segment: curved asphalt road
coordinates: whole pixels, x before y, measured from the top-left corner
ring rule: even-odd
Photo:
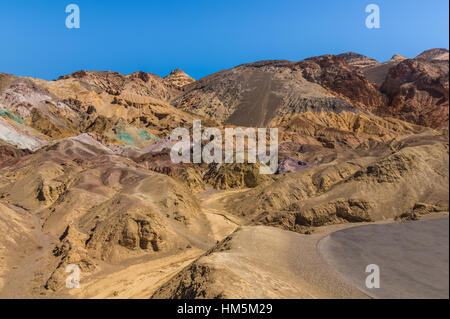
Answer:
[[[369,225],[347,229],[333,233],[321,240],[319,244],[320,252],[327,262],[331,264],[343,276],[354,283],[357,287],[370,296],[377,298],[449,298],[449,218],[432,220],[385,224]],[[368,289],[365,284],[366,278],[369,274],[365,272],[368,264],[377,264],[380,269],[380,288]]]

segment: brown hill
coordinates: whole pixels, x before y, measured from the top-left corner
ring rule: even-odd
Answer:
[[[287,174],[270,185],[262,185],[229,199],[228,207],[239,216],[245,216],[248,222],[275,226],[298,232],[310,231],[307,227],[349,222],[373,221],[396,217],[413,210],[417,203],[423,203],[438,206],[445,212],[448,208],[448,141],[446,137],[429,132],[395,139],[381,147],[375,143],[364,143],[356,149],[357,153],[342,150],[332,161],[316,162],[314,167]],[[320,152],[315,151],[315,156],[320,156]]]
[[[174,69],[170,74],[165,77],[164,78],[165,81],[171,85],[178,89],[182,89],[185,86],[194,82],[195,82],[195,79],[194,79],[188,75],[183,71],[179,69]]]
[[[14,207],[20,207],[41,219],[42,231],[54,244],[45,248],[49,254],[48,265],[44,271],[49,274],[44,287],[51,290],[59,290],[64,283],[65,273],[65,264],[74,263],[81,265],[83,272],[89,273],[102,270],[104,262],[114,264],[149,254],[176,253],[190,246],[203,245],[207,240],[209,229],[204,220],[198,201],[183,184],[167,176],[149,171],[132,161],[100,147],[94,142],[87,144],[74,139],[67,139],[46,147],[31,155],[21,158],[13,165],[3,166],[0,170],[0,195],[2,202]]]
[[[264,126],[277,116],[312,111],[316,112],[325,111],[336,112],[347,111],[358,112],[362,109],[373,109],[383,104],[383,97],[359,72],[348,65],[343,58],[332,56],[326,56],[313,58],[298,62],[280,61],[268,61],[246,64],[210,75],[186,87],[186,92],[174,100],[174,104],[179,108],[194,113],[213,118],[217,120],[237,125],[250,126]]]
[[[407,58],[397,54],[396,53],[389,61],[375,65],[369,66],[362,69],[364,76],[373,84],[378,88],[383,84],[390,69],[395,66],[399,63]]]
[[[433,49],[427,50],[417,56],[416,59],[423,59],[429,61],[437,60],[440,61],[448,61],[449,59],[449,51],[446,49],[440,48],[437,48]]]
[[[328,55],[310,58],[297,63],[302,69],[303,76],[308,80],[312,82],[317,83],[331,91],[337,96],[348,101],[360,109],[372,111],[386,104],[386,100],[384,96],[358,71],[353,70],[343,59],[338,56]]]
[[[390,115],[407,121],[425,126],[436,128],[444,128],[448,127],[449,87],[449,68],[448,61],[438,60],[429,61],[418,58],[414,59],[408,59],[401,62],[394,67],[390,69],[383,84],[380,89],[384,93],[389,97],[389,107],[379,109],[378,113],[382,115]]]
[[[143,147],[147,146],[160,136],[166,134],[176,127],[191,126],[193,117],[186,113],[173,107],[168,101],[182,92],[167,83],[161,78],[150,73],[138,72],[126,76],[115,72],[97,72],[79,71],[54,81],[17,77],[6,74],[0,74],[0,104],[2,115],[7,116],[29,128],[33,128],[47,138],[52,139],[59,139],[88,132],[97,134],[104,143],[125,144],[134,147]],[[25,141],[18,144],[30,144]],[[41,140],[42,136],[34,136]],[[29,131],[32,136],[35,131]]]
[[[448,210],[449,169],[448,119],[448,64],[445,60],[445,50],[435,49],[411,59],[395,56],[384,64],[354,53],[320,56],[297,62],[268,61],[246,64],[216,73],[195,82],[178,69],[164,79],[150,73],[138,72],[126,75],[115,72],[79,71],[50,82],[0,73],[0,232],[0,298],[150,298],[262,298],[365,297],[323,262],[315,249],[324,233],[374,221],[415,220],[426,214]],[[169,149],[176,143],[167,136],[175,126],[192,130],[192,119],[201,119],[203,127],[216,127],[221,131],[233,125],[277,127],[279,131],[279,157],[277,174],[261,176],[258,164],[173,164]],[[68,264],[77,264],[82,272],[82,289],[68,289],[64,286]]]
[[[76,79],[83,85],[97,92],[103,91],[113,95],[119,95],[122,93],[126,93],[132,95],[136,95],[147,96],[162,100],[169,100],[179,93],[175,89],[168,87],[162,78],[153,74],[140,71],[126,75],[121,74],[117,72],[103,71],[88,71],[82,70],[65,76],[61,76],[58,80]]]
[[[303,235],[270,227],[257,226],[253,227],[246,226],[239,229],[168,281],[152,295],[152,299],[238,299],[307,298],[368,298],[344,280],[331,268],[327,265],[317,253],[316,244],[320,236],[310,235]]]
[[[375,66],[380,64],[380,62],[376,61],[376,60],[357,53],[351,52],[347,52],[345,53],[339,54],[338,57],[340,57],[344,59],[349,65],[358,69],[362,69]]]

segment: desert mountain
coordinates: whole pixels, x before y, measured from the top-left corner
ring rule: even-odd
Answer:
[[[409,59],[400,55],[394,55],[390,61],[361,69],[365,77],[385,94],[389,100],[386,106],[378,109],[375,113],[382,115],[389,115],[414,123],[435,128],[444,128],[448,127],[448,63],[449,54],[447,49],[432,49],[419,54],[415,59]]]
[[[175,89],[167,86],[162,78],[153,74],[140,71],[128,75],[124,75],[117,72],[101,71],[86,71],[83,70],[61,77],[57,80],[62,80],[75,79],[82,85],[87,86],[92,90],[98,92],[106,92],[112,95],[121,95],[122,93],[132,97],[143,96],[167,101],[174,97],[177,93]]]
[[[19,206],[28,211],[33,211],[40,220],[42,228],[47,235],[55,239],[47,268],[48,274],[45,285],[50,290],[57,290],[64,282],[61,278],[67,263],[79,263],[83,265],[83,271],[88,273],[102,268],[98,261],[102,260],[111,263],[118,263],[130,258],[185,249],[188,244],[194,246],[208,238],[208,227],[203,220],[198,201],[184,185],[169,177],[149,171],[132,160],[116,155],[90,137],[69,138],[48,146],[29,156],[22,155],[13,165],[3,165],[1,172],[2,179],[0,185],[2,201],[11,207]],[[205,237],[200,237],[191,232],[194,228],[198,235],[203,232]],[[183,236],[175,235],[181,232],[186,232]]]
[[[357,53],[351,52],[346,52],[348,53],[339,54],[338,56],[344,59],[347,63],[353,67],[360,69],[362,69],[375,66],[380,64],[380,62],[376,61],[376,60]]]
[[[314,168],[301,170],[281,177],[275,182],[269,185],[262,185],[241,194],[229,203],[237,215],[244,216],[253,223],[280,226],[286,229],[301,232],[305,231],[305,227],[357,221],[374,221],[399,216],[407,212],[411,212],[425,202],[432,207],[440,207],[444,211],[448,209],[448,200],[444,198],[448,192],[448,178],[439,173],[448,169],[448,143],[446,138],[427,133],[411,137],[406,137],[387,143],[383,148],[372,141],[372,145],[363,142],[357,149],[358,154],[342,151],[337,153],[332,162],[316,162]],[[313,155],[303,151],[302,158],[311,162],[310,155],[318,156],[321,151],[315,151]],[[419,185],[414,180],[422,180]]]
[[[429,61],[421,58],[415,58],[402,61],[390,69],[380,90],[389,97],[389,103],[387,107],[379,110],[379,114],[387,114],[413,123],[436,128],[444,128],[448,127],[449,90],[449,65],[448,60],[442,60],[438,59]]]
[[[164,78],[165,81],[176,88],[181,89],[185,86],[194,82],[195,82],[195,79],[194,79],[188,75],[183,71],[179,69],[174,69],[170,74],[165,77]]]
[[[374,85],[378,88],[383,84],[390,69],[395,66],[399,63],[407,58],[401,55],[395,54],[389,61],[375,65],[370,66],[366,67],[361,70],[366,78]]]
[[[440,61],[448,61],[449,59],[449,52],[447,49],[439,48],[435,48],[437,49],[432,49],[425,51],[417,56],[416,59],[423,59],[429,61],[437,60]]]
[[[397,55],[384,64],[355,53],[314,57],[296,62],[279,60],[248,63],[215,73],[196,81],[179,69],[164,78],[150,73],[136,72],[128,75],[106,71],[79,71],[52,81],[0,74],[0,230],[5,235],[0,238],[0,297],[101,298],[182,298],[365,297],[332,270],[316,252],[316,244],[329,232],[365,223],[421,219],[425,215],[448,210],[449,145],[448,140],[448,51],[434,48],[412,59]],[[222,132],[229,126],[277,127],[279,131],[279,156],[276,174],[260,175],[261,163],[173,163],[169,153],[174,143],[167,135],[176,127],[192,130],[193,119],[201,119],[203,127],[216,127]],[[83,290],[65,288],[66,265],[77,264],[81,268]],[[337,284],[322,285],[323,281]]]
[[[106,144],[125,145],[136,147],[145,147],[154,141],[158,135],[167,134],[173,127],[188,126],[192,124],[192,117],[169,104],[169,100],[182,93],[157,76],[149,73],[140,72],[124,75],[114,72],[97,72],[79,71],[52,81],[17,77],[6,74],[0,74],[0,105],[2,109],[2,116],[10,122],[8,125],[3,121],[1,125],[7,127],[2,130],[9,136],[13,126],[22,133],[14,133],[13,144],[23,146],[31,150],[43,144],[42,140],[64,138],[87,132],[97,134],[100,140]]]
[[[383,96],[359,73],[351,68],[342,58],[334,56],[322,56],[298,62],[278,61],[267,61],[245,64],[229,70],[225,70],[206,77],[186,87],[186,92],[174,100],[174,105],[181,109],[235,125],[252,126],[263,126],[268,124],[275,118],[280,116],[308,111],[318,112],[322,111],[337,112],[346,111],[359,112],[360,110],[376,108],[383,104]]]
[[[381,63],[354,53],[347,53],[336,56],[328,55],[310,58],[298,62],[280,61],[265,61],[241,65],[229,70],[225,70],[206,77],[185,88],[185,92],[173,101],[174,105],[180,109],[231,124],[247,126],[265,126],[278,117],[308,111],[318,112],[367,111],[381,115],[389,115],[417,124],[439,128],[445,128],[448,124],[448,67],[445,50],[436,49],[425,52],[414,59],[408,59],[400,55],[395,55],[387,62]]]

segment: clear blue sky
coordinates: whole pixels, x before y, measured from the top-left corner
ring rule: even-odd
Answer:
[[[95,70],[112,70],[127,74],[139,70],[164,76],[175,68],[181,68],[197,79],[225,68],[248,62],[269,59],[286,59],[295,61],[312,56],[353,51],[384,61],[396,53],[412,57],[427,49],[437,47],[449,48],[449,0],[304,0],[175,0],[145,1],[129,0],[125,1],[61,0],[6,0],[0,2],[0,72],[51,79],[80,69]],[[81,29],[67,29],[65,25],[65,7],[71,3],[79,4],[81,14]],[[366,15],[365,8],[370,3],[379,4],[381,11],[381,29],[366,29],[365,24]]]

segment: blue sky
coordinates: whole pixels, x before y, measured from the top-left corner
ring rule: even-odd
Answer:
[[[412,57],[427,49],[437,47],[449,48],[449,0],[336,0],[332,1],[322,0],[309,1],[295,0],[184,0],[144,1],[42,0],[36,1],[10,0],[0,2],[0,72],[11,73],[21,76],[32,76],[50,80],[80,69],[95,70],[112,70],[127,74],[139,70],[166,76],[172,69],[181,68],[197,79],[220,70],[248,62],[270,59],[284,59],[296,61],[312,56],[353,51],[384,61],[396,53]],[[381,11],[381,29],[367,29],[365,25],[366,16],[365,7],[370,3],[378,4]],[[70,3],[78,4],[81,12],[81,29],[67,29],[65,7]]]

